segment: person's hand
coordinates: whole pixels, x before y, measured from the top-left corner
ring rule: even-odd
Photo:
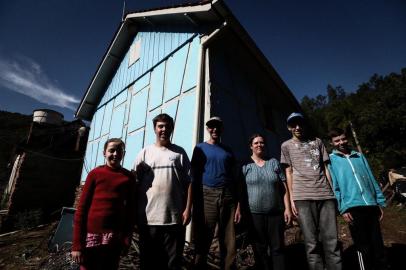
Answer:
[[[384,212],[382,207],[379,207],[380,211],[379,221],[382,221],[384,216]]]
[[[298,217],[298,212],[295,206],[295,204],[293,200],[291,200],[291,206],[292,214],[296,217]]]
[[[83,263],[83,253],[82,255],[81,251],[72,251],[71,253],[72,259],[75,263],[79,264]]]
[[[292,217],[292,213],[290,209],[285,209],[284,214],[284,220],[287,225],[289,225],[291,223]]]
[[[191,218],[191,213],[190,209],[185,209],[182,214],[182,222],[183,226],[187,226],[190,222]]]
[[[348,223],[351,223],[353,221],[353,217],[352,216],[350,213],[345,213],[343,214],[342,215],[343,219]]]
[[[235,212],[234,219],[234,223],[236,224],[240,223],[241,219],[241,214],[240,207],[238,206]]]

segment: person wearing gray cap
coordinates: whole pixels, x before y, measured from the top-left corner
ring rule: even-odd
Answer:
[[[304,238],[306,252],[309,270],[327,269],[328,270],[340,270],[342,266],[341,254],[338,243],[336,215],[336,203],[332,187],[331,178],[326,166],[329,161],[329,157],[322,141],[318,138],[309,137],[306,127],[304,116],[300,113],[294,112],[287,119],[288,130],[292,133],[292,138],[284,142],[281,147],[281,157],[280,162],[285,168],[291,204],[292,212],[298,219]],[[321,257],[324,253],[324,259]]]
[[[214,235],[216,225],[218,225],[218,235],[221,258],[221,269],[235,269],[236,248],[235,243],[235,232],[234,223],[239,223],[241,219],[239,199],[239,178],[237,174],[236,160],[230,148],[221,143],[221,136],[223,128],[223,121],[218,117],[212,117],[206,123],[206,129],[210,136],[209,141],[197,144],[193,152],[192,162],[193,192],[193,216],[195,248],[196,253],[195,262],[195,269],[207,269],[207,257]]]

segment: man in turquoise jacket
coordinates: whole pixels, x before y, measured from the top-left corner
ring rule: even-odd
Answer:
[[[366,269],[387,269],[382,236],[380,226],[380,222],[383,217],[383,211],[382,209],[385,205],[385,198],[378,184],[373,175],[366,159],[362,154],[351,149],[348,144],[348,140],[344,131],[338,128],[334,128],[328,133],[334,150],[330,155],[330,163],[328,167],[332,178],[334,192],[337,199],[339,210],[344,219],[348,224],[354,244],[357,250],[358,257],[361,270]]]

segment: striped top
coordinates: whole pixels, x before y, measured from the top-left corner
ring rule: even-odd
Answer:
[[[324,168],[324,163],[330,160],[324,145],[318,137],[313,140],[299,141],[292,139],[284,142],[281,147],[281,163],[292,167],[293,171],[293,183],[292,187],[293,191],[293,200],[318,200],[333,199],[335,198],[331,187],[325,175]]]
[[[275,159],[265,160],[265,164],[261,167],[251,160],[252,161],[242,167],[242,172],[245,177],[247,188],[249,206],[252,213],[262,214],[275,213],[279,213],[284,210],[283,197],[284,192],[281,183],[286,180],[285,176],[280,166],[279,162]]]

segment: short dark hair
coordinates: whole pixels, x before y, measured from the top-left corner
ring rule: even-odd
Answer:
[[[105,152],[107,148],[109,143],[113,142],[115,143],[119,143],[119,145],[124,151],[125,149],[125,143],[119,138],[111,138],[107,140],[104,145],[104,150]]]
[[[258,137],[260,137],[264,139],[264,143],[265,142],[265,138],[262,134],[258,133],[255,133],[251,135],[249,139],[249,146],[251,146],[253,142],[254,139]]]
[[[343,134],[346,135],[346,133],[343,129],[335,127],[335,128],[330,129],[330,131],[328,133],[329,138],[331,139],[338,136],[343,135]]]
[[[174,121],[172,117],[165,113],[163,113],[154,117],[152,121],[153,121],[153,125],[155,129],[157,122],[164,122],[170,124],[170,126],[173,130],[174,125]]]

